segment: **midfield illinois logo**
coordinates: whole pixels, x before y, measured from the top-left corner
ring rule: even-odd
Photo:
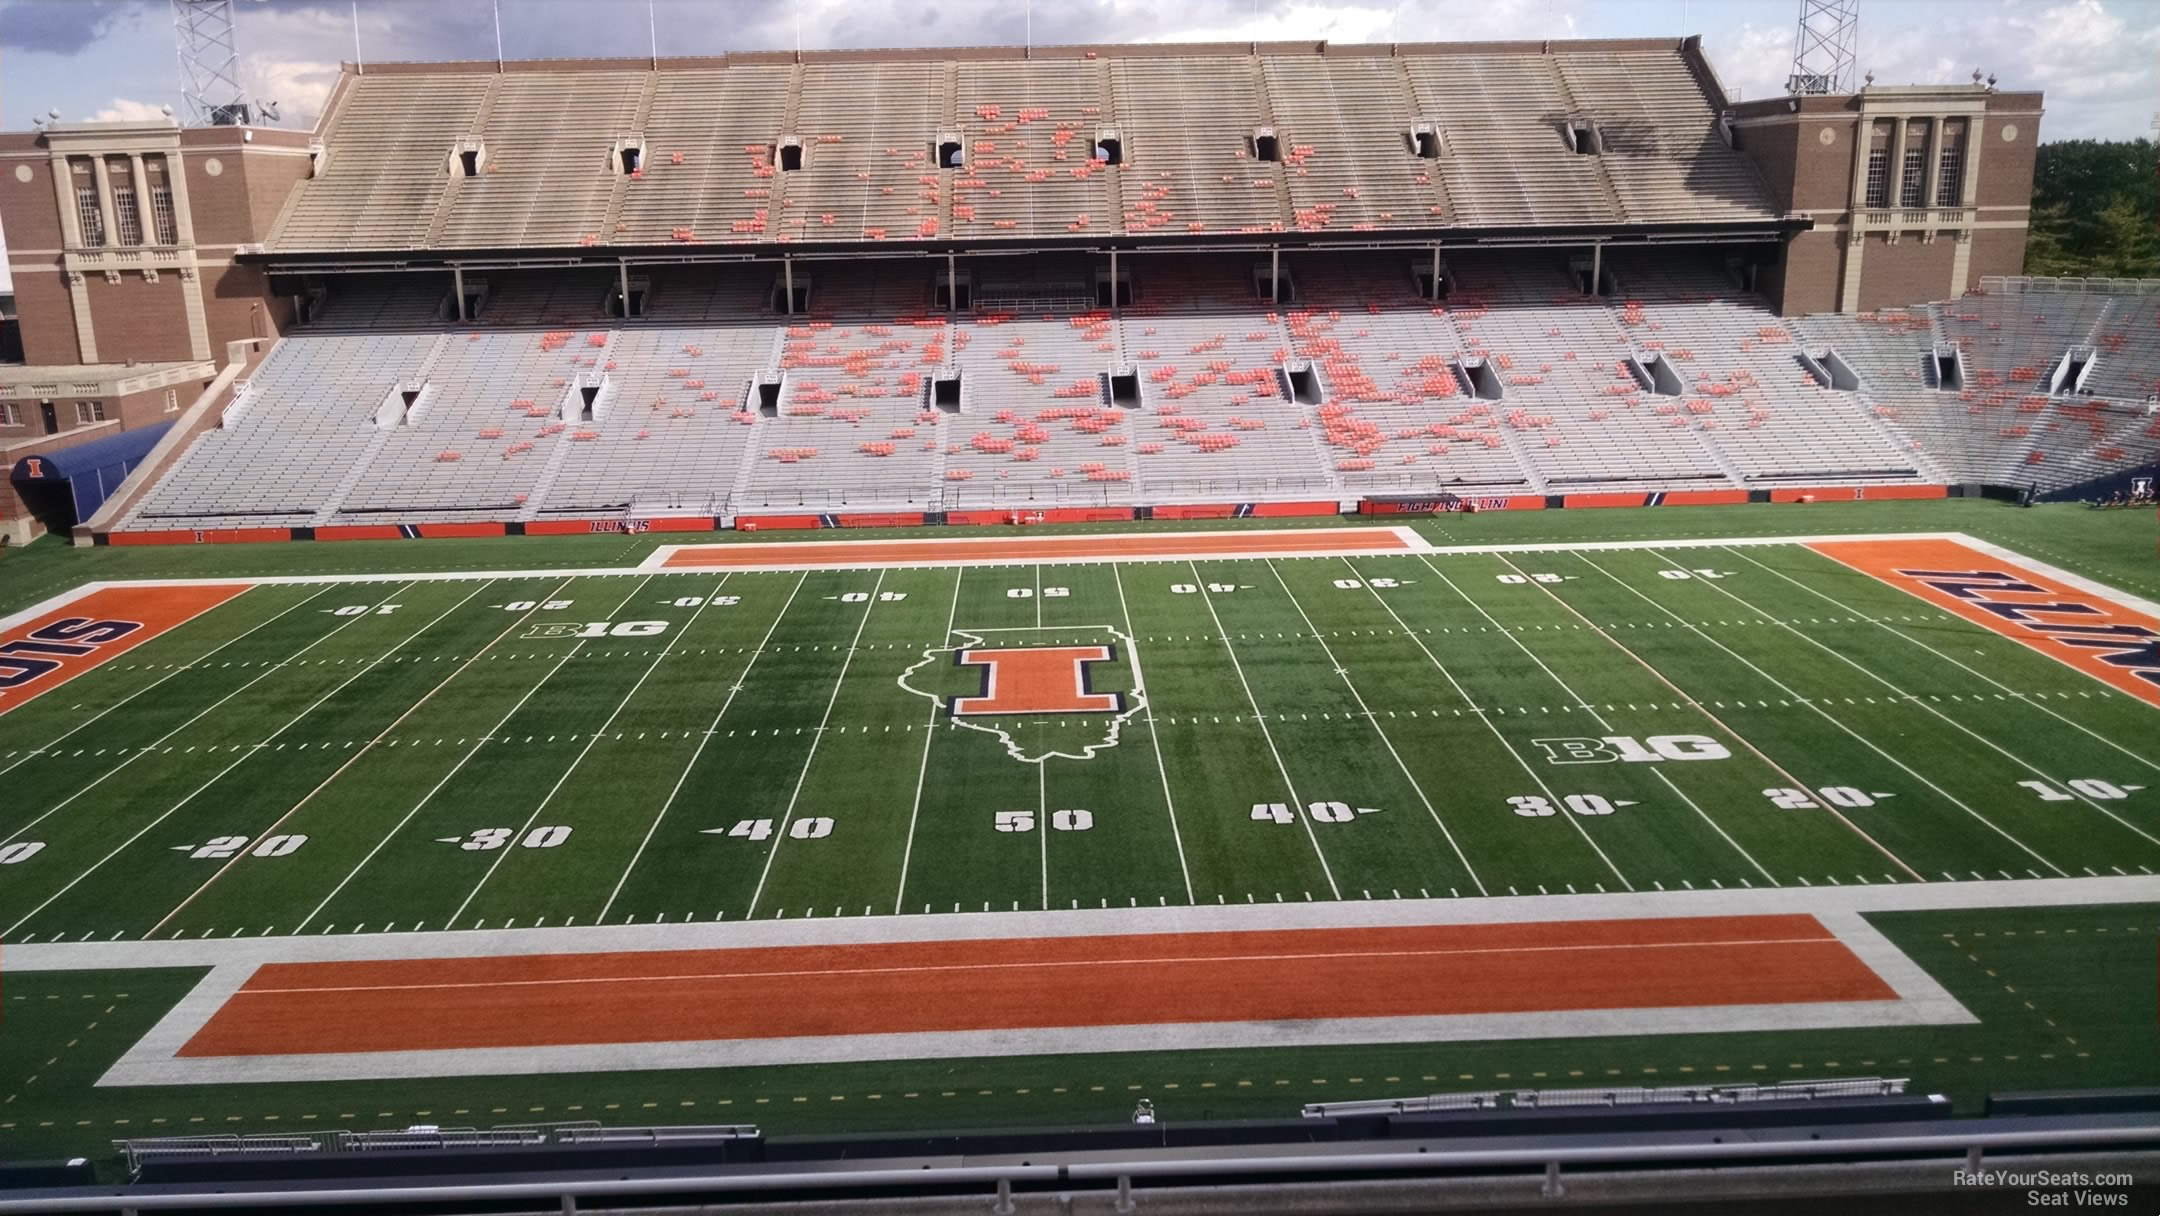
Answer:
[[[1146,703],[1131,637],[1105,627],[1082,629],[1060,628],[1043,632],[1064,635],[1058,642],[1033,645],[1016,642],[987,643],[982,635],[956,630],[961,645],[929,649],[898,678],[901,688],[939,704],[951,725],[995,735],[1014,759],[1033,764],[1049,758],[1088,759],[1097,751],[1116,744],[1123,724]],[[1131,684],[1128,692],[1096,687],[1104,674],[1115,671],[1114,681]],[[1103,641],[1071,642],[1073,633],[1101,636]]]

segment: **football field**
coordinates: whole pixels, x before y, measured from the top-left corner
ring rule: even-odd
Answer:
[[[1734,1052],[1786,1077],[1861,1070],[2107,1080],[2151,1019],[2149,909],[2160,889],[2160,605],[1959,532],[1440,545],[1440,528],[1322,527],[644,546],[625,564],[532,571],[301,574],[88,583],[0,620],[0,933],[9,979],[0,1134],[63,1137],[69,1127],[276,1130],[281,1108],[361,1127],[378,1091],[381,1119],[636,1110],[657,1119],[654,1089],[688,1088],[678,1110],[751,1101],[782,1126],[809,1113],[747,1094],[810,1088],[981,1098],[981,1113],[871,1115],[873,1125],[1104,1115],[1074,1075],[1132,1060],[1206,1090],[1223,1062],[1298,1061],[1384,1094],[1516,1077],[1636,1077]],[[1285,1075],[1265,1097],[1239,1078],[1238,1112],[1338,1093]],[[2064,948],[2008,957],[1994,943],[2050,924]],[[957,1059],[983,1087],[936,1089]],[[2030,987],[2050,967],[2082,1001]],[[835,1108],[801,1127],[862,1126]]]
[[[629,572],[259,583],[10,711],[3,720],[0,929],[8,943],[391,932],[1023,910],[1806,886],[2150,874],[2160,862],[2160,738],[2153,703],[1838,560],[1852,541],[1567,547],[1304,556],[710,570],[661,564]]]

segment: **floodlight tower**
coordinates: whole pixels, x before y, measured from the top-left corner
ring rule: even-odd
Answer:
[[[239,80],[238,55],[232,0],[171,0],[181,75],[184,125],[248,125],[251,111]]]
[[[1853,92],[1857,50],[1858,0],[1801,0],[1794,59],[1787,83],[1788,92],[1797,95],[1843,94]]]

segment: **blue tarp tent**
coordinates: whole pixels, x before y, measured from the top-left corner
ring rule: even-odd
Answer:
[[[53,530],[64,530],[91,517],[170,428],[170,421],[42,454],[24,457],[16,462],[10,478],[31,508]],[[64,507],[72,510],[72,519],[56,519]]]

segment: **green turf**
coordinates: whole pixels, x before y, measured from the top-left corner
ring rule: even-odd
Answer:
[[[129,1089],[92,1088],[94,1079],[200,977],[197,971],[38,973],[10,978],[0,1010],[0,1150],[18,1157],[101,1152],[106,1140],[128,1136],[503,1123],[592,1118],[612,1123],[753,1122],[773,1134],[1119,1122],[1144,1095],[1170,1120],[1291,1117],[1303,1103],[1477,1089],[1708,1083],[1878,1075],[1909,1077],[1913,1092],[1944,1094],[1972,1114],[1991,1091],[2160,1084],[2160,1052],[2154,1049],[2160,904],[1878,914],[1869,919],[1981,1019],[1978,1025],[1261,1050],[1128,1053],[605,1074]]]
[[[0,833],[44,846],[0,883],[0,932],[12,941],[399,930],[1056,908],[1898,882],[2153,872],[2160,862],[2160,788],[2160,756],[2149,706],[1796,546],[858,572],[545,576],[260,588],[8,715]],[[946,625],[1022,642],[1134,640],[1093,676],[1102,690],[1128,689],[1136,652],[1149,698],[1116,745],[1073,760],[1106,733],[1101,717],[1023,717],[1005,722],[1024,764],[993,734],[956,728],[900,677],[927,657],[920,692],[949,696],[980,678],[943,650]],[[1731,755],[1703,763],[1558,763],[1552,739],[1704,737]],[[1783,810],[1766,790],[1844,789],[1854,809]],[[2046,800],[2025,783],[2082,780],[2130,791],[2119,799]],[[999,831],[999,811],[1032,816],[1029,831]],[[599,620],[604,637],[560,636]]]
[[[1535,511],[1416,517],[1219,520],[1178,523],[1039,526],[1038,533],[1132,530],[1151,527],[1176,530],[1410,524],[1441,545],[1898,531],[1962,531],[2081,572],[2146,597],[2160,598],[2160,574],[2153,514],[2142,510],[2095,511],[2072,503],[2025,509],[1983,499],[1958,500],[1683,507],[1636,510]],[[948,537],[986,531],[1009,536],[1011,529],[927,528],[876,532],[659,534],[496,539],[75,548],[49,536],[0,556],[0,613],[10,612],[82,583],[98,579],[611,567],[633,565],[661,544],[915,536]]]
[[[556,575],[260,587],[0,718],[0,839],[43,846],[0,871],[0,940],[36,942],[940,912],[1938,881],[2160,871],[2160,741],[2153,710],[2040,655],[1795,546],[809,573]],[[2028,1012],[1980,992],[1978,1028],[1116,1056],[411,1083],[106,1091],[87,1083],[192,982],[186,973],[9,976],[0,1037],[0,1140],[42,1153],[127,1131],[268,1130],[286,1121],[367,1126],[417,1115],[480,1122],[587,1114],[621,1121],[748,1118],[782,1130],[1117,1117],[1135,1087],[1199,1103],[1182,1117],[1279,1113],[1299,1101],[1445,1087],[1749,1073],[1910,1072],[1963,1097],[2008,1086],[2127,1082],[2137,1000],[2152,1001],[2150,924],[2135,968],[2075,909],[1882,917],[1884,926],[1961,999],[1978,982],[1940,931],[2001,931],[2062,916],[2093,933],[2070,952],[2013,947],[2064,1023],[2088,1026],[2088,1055],[2047,1049]],[[2148,596],[2160,596],[2149,516],[1957,502],[1479,515],[1418,523],[1437,544],[1891,530],[1963,530]],[[0,567],[0,607],[18,607],[88,578],[624,566],[644,557],[653,537],[10,552]],[[1021,642],[1118,643],[1092,687],[1123,692],[1144,671],[1148,702],[1093,759],[1020,763],[990,734],[952,727],[922,694],[972,693],[976,676],[944,654],[948,627]],[[1702,763],[1555,765],[1551,739],[1704,735],[1732,754]],[[1009,742],[1029,756],[1102,744],[1102,718],[1013,720]],[[2105,781],[2126,796],[2045,801],[2023,782]],[[1782,810],[1770,790],[1847,789],[1852,806]],[[588,638],[563,635],[594,622],[656,622]],[[83,994],[115,1010],[89,1039]]]

